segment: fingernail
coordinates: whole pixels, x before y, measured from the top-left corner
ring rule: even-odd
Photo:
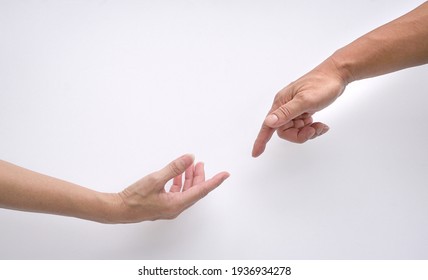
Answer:
[[[326,125],[325,126],[321,132],[320,135],[322,135],[326,133],[330,128]]]
[[[278,121],[278,117],[274,114],[270,114],[272,115],[267,116],[265,120],[266,124],[270,126],[272,126]]]

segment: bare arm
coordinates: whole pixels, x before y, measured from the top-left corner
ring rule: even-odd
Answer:
[[[329,58],[334,61],[340,73],[347,83],[358,80],[388,73],[410,67],[428,63],[428,2],[426,2],[419,7],[397,19],[370,32],[341,49],[337,51]]]
[[[143,178],[119,193],[102,193],[22,168],[4,161],[0,161],[0,207],[18,210],[54,214],[75,217],[105,223],[129,223],[150,220],[174,218],[218,186],[230,175],[226,172],[222,172],[206,181],[202,162],[194,165],[192,156],[185,155],[170,163],[166,167]],[[173,178],[173,185],[169,191],[165,191],[165,184]],[[182,173],[186,173],[183,185],[182,178]]]
[[[281,138],[298,143],[302,143],[321,135],[328,131],[328,126],[319,122],[313,122],[312,115],[334,102],[343,92],[348,83],[358,80],[388,73],[410,67],[428,63],[428,1],[401,17],[370,32],[337,51],[314,69],[278,92],[259,133],[253,147],[253,156],[257,157],[263,152],[267,143],[276,130]]]
[[[107,195],[64,181],[28,170],[0,160],[0,207],[25,211],[40,212],[77,217],[92,220],[103,220],[107,221],[110,201],[115,196],[111,195]]]

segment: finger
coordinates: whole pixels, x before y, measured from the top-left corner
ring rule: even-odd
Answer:
[[[300,129],[296,128],[291,128],[284,130],[278,130],[278,136],[283,139],[296,143],[303,143],[310,139],[315,133],[315,129],[310,126],[306,126]]]
[[[181,174],[177,176],[173,179],[173,183],[170,189],[170,192],[180,192],[182,187],[182,174]]]
[[[292,121],[294,129],[295,128],[302,128],[306,125],[305,124],[303,119],[296,119]]]
[[[210,179],[199,184],[189,189],[185,192],[181,193],[182,202],[183,204],[182,205],[183,209],[188,207],[207,195],[210,192],[216,188],[225,180],[230,176],[230,174],[226,172],[221,172]]]
[[[297,128],[302,128],[313,123],[313,118],[309,116],[310,117],[304,117],[300,116],[298,117],[292,121],[287,123],[279,128],[277,129],[280,130],[284,130],[292,127]]]
[[[303,118],[304,124],[304,126],[308,125],[313,123],[313,118],[310,116],[306,117]]]
[[[269,127],[264,125],[260,131],[258,136],[254,144],[252,153],[253,157],[257,157],[264,152],[267,142],[269,141],[275,130]],[[306,113],[304,113],[295,119],[291,121],[286,123],[277,129],[280,130],[285,130],[293,127],[296,128],[301,128],[310,124],[314,121],[310,114]],[[267,130],[268,131],[272,134],[267,134]],[[263,135],[266,134],[267,136]]]
[[[294,119],[291,121],[276,129],[279,131],[283,131],[286,130],[290,128],[295,128],[300,129],[313,123],[313,121],[312,117],[301,118],[303,117],[301,116],[297,117],[299,118]]]
[[[303,107],[301,102],[300,102],[295,99],[292,100],[284,104],[279,107],[265,118],[264,124],[269,127],[273,128],[277,128],[289,122],[300,115],[305,113],[305,109]]]
[[[317,122],[318,123],[314,123],[311,125],[315,130],[315,134],[310,138],[313,139],[326,133],[329,129],[329,127],[323,123]]]
[[[162,187],[171,179],[176,177],[181,174],[192,164],[194,160],[194,156],[190,154],[186,154],[178,158],[170,163],[162,169],[158,171],[153,174],[156,179],[162,184]]]
[[[195,167],[194,164],[192,164],[186,169],[185,174],[185,180],[183,188],[183,191],[185,191],[190,188],[193,184],[194,178],[194,171]]]
[[[252,155],[253,157],[257,157],[263,153],[265,149],[267,143],[271,138],[273,134],[276,130],[263,124],[262,128],[261,128],[257,137],[254,143],[252,151]]]
[[[205,174],[204,167],[204,163],[200,162],[195,167],[195,175],[193,183],[193,185],[197,185],[205,181]]]
[[[304,119],[312,117],[312,114],[311,114],[307,112],[302,114],[297,118],[301,118]]]

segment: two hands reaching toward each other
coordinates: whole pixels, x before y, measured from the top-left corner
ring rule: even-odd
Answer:
[[[252,154],[255,158],[263,153],[275,130],[282,139],[297,143],[303,143],[327,132],[330,127],[320,122],[313,122],[312,116],[332,103],[342,94],[349,83],[357,80],[380,75],[410,67],[428,63],[428,1],[405,15],[364,35],[350,44],[340,49],[314,69],[283,89],[277,94],[254,143]],[[172,219],[220,185],[230,175],[223,171],[206,181],[203,163],[194,164],[193,156],[185,155],[173,161],[164,168],[146,176],[119,193],[101,193],[64,181],[37,173],[0,160],[0,207],[19,210],[55,214],[74,217],[106,223],[127,223],[161,219]],[[164,187],[171,179],[173,184],[168,191]]]
[[[221,172],[206,181],[203,163],[194,164],[194,158],[190,155],[184,155],[170,163],[162,169],[144,177],[119,193],[102,193],[61,180],[37,173],[0,160],[0,207],[18,210],[54,214],[75,217],[105,223],[128,223],[162,219],[171,219],[176,217],[183,211],[195,203],[217,187],[230,175],[226,172]],[[172,179],[172,187],[167,191],[164,186]]]

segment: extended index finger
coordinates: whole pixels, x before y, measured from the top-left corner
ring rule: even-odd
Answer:
[[[269,127],[264,122],[258,134],[253,146],[252,155],[253,157],[257,157],[263,153],[265,149],[266,145],[271,138],[276,129]]]
[[[271,115],[280,105],[277,97],[278,97],[279,92],[274,100],[270,109],[265,119],[264,120],[260,130],[253,145],[252,154],[253,157],[257,157],[261,155],[264,151],[266,147],[267,142],[268,143],[272,136],[275,131],[276,131],[277,127],[273,128],[271,125],[267,125],[267,117]]]

